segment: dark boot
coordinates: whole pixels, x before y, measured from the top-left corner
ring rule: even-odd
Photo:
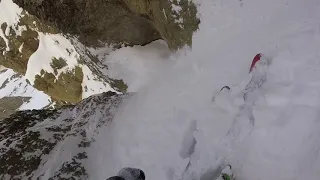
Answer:
[[[124,168],[120,170],[117,176],[124,178],[126,180],[145,180],[145,174],[142,170],[134,168]]]
[[[126,180],[123,178],[118,176],[114,176],[107,179],[108,180]]]

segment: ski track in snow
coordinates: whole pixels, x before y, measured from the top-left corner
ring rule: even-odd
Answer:
[[[320,2],[316,0],[302,1],[272,0],[268,1],[258,0],[243,0],[242,5],[237,1],[217,1],[195,0],[199,4],[200,30],[194,35],[192,50],[180,50],[180,55],[175,62],[170,61],[166,67],[158,70],[160,74],[142,88],[132,97],[124,102],[113,122],[99,133],[99,137],[89,153],[91,167],[88,171],[92,179],[103,179],[116,174],[121,168],[129,166],[144,169],[147,179],[158,180],[201,179],[211,178],[225,164],[231,164],[236,172],[237,180],[288,180],[317,179],[320,175],[320,144],[318,140],[320,136],[320,107],[320,56],[319,52],[320,44],[320,19]],[[261,52],[269,61],[265,74],[250,77],[248,70],[254,55]],[[231,91],[218,94],[213,104],[211,92],[220,90],[225,85],[231,86]]]

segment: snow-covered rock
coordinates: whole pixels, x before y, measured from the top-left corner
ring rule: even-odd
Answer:
[[[171,1],[173,0],[157,0],[153,1],[139,0],[118,0],[112,1],[106,0],[84,1],[80,0],[58,1],[53,2],[45,1],[31,0],[27,1],[23,0],[12,0],[17,4],[32,14],[43,20],[47,21],[53,24],[65,33],[79,36],[82,43],[86,45],[95,46],[99,44],[111,44],[119,47],[123,46],[144,45],[156,40],[161,39],[165,40],[170,48],[176,50],[186,45],[192,45],[192,35],[198,28],[200,21],[197,16],[197,8],[193,1],[187,0]]]
[[[186,45],[191,46],[193,33],[197,30],[200,22],[198,18],[196,5],[191,1],[169,1],[165,0],[148,2],[144,1],[133,1],[121,0],[116,3],[107,1],[85,2],[74,0],[68,3],[58,1],[54,3],[42,1],[1,0],[0,5],[0,64],[25,76],[31,85],[47,94],[55,100],[71,103],[75,103],[92,95],[108,91],[121,92],[128,90],[127,82],[120,79],[110,79],[107,74],[116,74],[106,72],[108,67],[104,64],[110,64],[99,59],[92,49],[110,49],[115,50],[124,46],[145,45],[155,40],[164,39],[167,43],[169,48],[176,50]],[[131,89],[136,90],[139,85],[133,84]],[[112,55],[112,62],[118,59]],[[107,51],[103,54],[108,55],[111,51]]]
[[[41,109],[48,106],[53,105],[53,102],[49,96],[40,91],[39,91],[29,84],[25,78],[17,73],[13,72],[11,69],[1,68],[0,73],[0,100],[1,112],[0,119],[6,117],[12,113],[16,110],[35,109]]]
[[[109,91],[115,91],[119,90],[116,83],[107,77],[102,75],[101,70],[105,67],[95,61],[95,55],[90,54],[86,47],[81,44],[76,37],[68,36],[62,34],[55,28],[42,21],[26,12],[10,0],[1,0],[0,5],[0,64],[15,71],[25,76],[29,83],[39,90],[44,92],[54,99],[60,101],[65,101],[71,103],[77,102],[91,95]]]
[[[152,68],[149,79],[143,82],[135,94],[127,98],[118,106],[122,96],[112,92],[90,97],[77,105],[53,111],[31,111],[21,112],[0,123],[1,152],[7,154],[0,157],[5,166],[1,170],[0,179],[10,179],[13,175],[18,179],[42,179],[104,179],[116,175],[119,170],[125,167],[141,168],[145,173],[147,180],[211,180],[218,176],[222,168],[230,163],[236,179],[255,180],[291,180],[318,179],[320,175],[320,130],[319,116],[320,98],[320,65],[319,61],[320,33],[320,5],[318,0],[303,1],[299,0],[244,0],[240,1],[226,0],[194,0],[199,6],[200,28],[194,36],[192,49],[184,49],[165,58],[167,62],[154,66],[142,63],[136,69],[143,69],[144,65]],[[110,64],[120,70],[127,69],[130,73],[113,72],[113,75],[126,78],[137,86],[133,76],[139,74],[134,67],[127,68],[129,56],[136,56],[135,62],[139,62],[139,46],[132,49],[124,48],[128,57],[117,58],[116,52],[110,53],[113,59]],[[264,54],[264,58],[254,64],[249,74],[252,58],[258,53]],[[143,51],[146,56],[140,59],[153,58]],[[173,7],[175,11],[180,11],[179,7]],[[27,146],[21,146],[25,141]]]
[[[87,162],[88,156],[87,151],[92,144],[95,143],[95,138],[99,129],[106,128],[113,118],[123,98],[130,95],[118,95],[113,92],[108,92],[93,96],[82,101],[75,106],[68,106],[58,110],[30,110],[18,112],[7,119],[0,121],[0,178],[4,180],[11,179],[77,179],[79,180],[88,179],[87,166]]]

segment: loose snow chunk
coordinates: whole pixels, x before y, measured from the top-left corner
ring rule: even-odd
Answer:
[[[19,48],[19,52],[22,53],[22,51],[24,43],[22,43]]]
[[[181,6],[174,4],[172,4],[172,10],[176,12],[176,13],[180,13],[181,9],[182,10]]]
[[[175,23],[179,24],[179,27],[182,28],[183,28],[183,20],[184,22],[183,18],[178,18],[180,19],[175,19]]]

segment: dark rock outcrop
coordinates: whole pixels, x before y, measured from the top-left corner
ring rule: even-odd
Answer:
[[[196,6],[189,0],[174,1],[164,0],[96,0],[92,1],[82,0],[63,0],[59,1],[51,0],[12,0],[17,4],[40,19],[45,21],[58,28],[63,32],[79,36],[81,41],[86,45],[97,46],[101,43],[103,44],[124,45],[143,45],[160,38],[166,40],[170,48],[174,50],[186,44],[191,45],[193,32],[198,29],[199,20],[196,16],[197,12]],[[177,10],[172,7],[181,7]]]
[[[29,97],[21,97],[17,96],[19,97],[4,97],[0,99],[0,121],[5,118],[7,117],[16,111],[23,103],[28,101],[31,98]]]
[[[33,22],[37,22],[34,16],[26,15],[24,11],[24,17],[21,18],[18,25],[16,27],[12,27],[8,26],[6,22],[0,25],[0,30],[5,37],[8,43],[6,46],[5,40],[0,36],[0,64],[8,68],[10,68],[17,72],[21,74],[25,74],[26,73],[28,61],[31,55],[38,49],[39,43],[38,32],[33,29],[35,25]],[[16,31],[21,25],[26,28],[22,30],[21,34],[17,34]],[[8,47],[9,50],[7,50],[7,45]],[[8,31],[8,33],[4,32]]]
[[[98,0],[91,1],[83,0],[12,0],[17,4],[24,9],[18,15],[15,23],[1,22],[0,27],[0,64],[15,71],[27,77],[29,81],[35,88],[44,92],[58,102],[76,103],[88,96],[83,95],[88,90],[87,86],[82,87],[84,81],[87,76],[81,67],[87,66],[95,77],[88,77],[92,80],[103,83],[108,91],[107,83],[115,90],[121,92],[125,92],[127,88],[126,84],[120,79],[111,79],[102,73],[102,69],[108,68],[98,60],[95,54],[91,54],[88,47],[105,47],[106,43],[116,49],[123,46],[144,45],[158,39],[164,39],[168,44],[169,48],[175,50],[185,45],[191,46],[193,33],[198,29],[199,20],[196,15],[197,9],[194,3],[189,0]],[[52,71],[43,69],[35,74],[27,75],[30,62],[30,57],[36,53],[46,53],[40,45],[47,42],[43,39],[43,34],[48,35],[60,35],[67,39],[72,44],[65,50],[69,52],[69,57],[65,61],[77,54],[78,66],[63,69],[63,64],[54,64],[54,60],[60,60],[59,53],[54,54],[50,57],[42,60],[49,63],[52,61]],[[72,52],[70,51],[71,45],[76,49]],[[56,41],[56,46],[59,47],[59,41]]]
[[[148,19],[141,17],[127,9],[125,4],[120,0],[96,0],[92,1],[82,0],[65,0],[61,1],[49,0],[44,1],[34,0],[16,0],[15,2],[30,13],[48,22],[52,25],[58,27],[62,32],[79,35],[81,41],[88,45],[97,45],[99,39],[100,41],[117,44],[123,43],[134,44],[145,44],[161,37],[160,36],[149,21]]]

